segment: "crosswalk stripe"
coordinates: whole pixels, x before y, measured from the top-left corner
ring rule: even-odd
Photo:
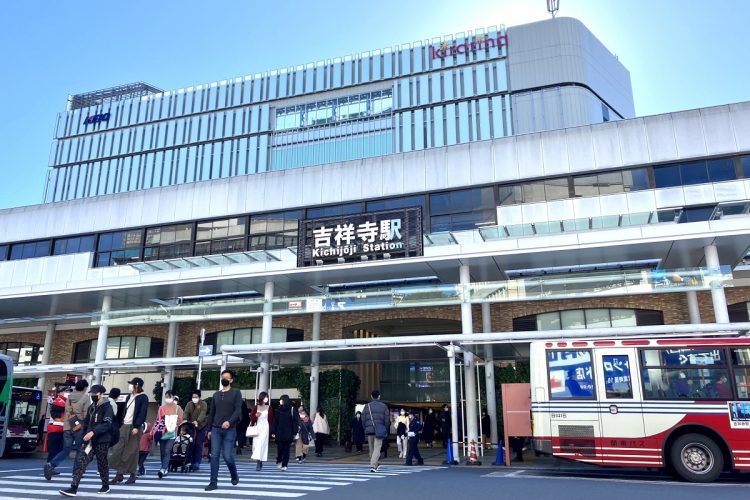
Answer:
[[[353,483],[340,481],[302,480],[288,476],[281,478],[278,477],[268,478],[245,476],[240,475],[240,484],[252,485],[257,483],[264,484],[269,484],[269,480],[272,480],[272,484],[289,484],[298,485],[311,484],[311,487],[324,486],[346,486]],[[210,479],[208,475],[203,476],[191,475],[182,477],[172,476],[168,476],[162,479],[154,477],[140,477],[135,484],[186,484],[203,485],[207,484]],[[83,482],[100,482],[97,474],[82,477]],[[29,476],[6,476],[5,479],[27,479]],[[219,477],[219,482],[230,482],[230,477]]]
[[[99,495],[95,491],[89,492],[79,489],[77,495],[79,497],[108,498],[118,498],[130,500],[165,500],[165,495],[143,494],[131,494],[125,493],[121,494],[111,490],[106,496]],[[29,494],[28,490],[16,488],[3,488],[0,492],[24,494]],[[180,496],[180,500],[205,500],[209,492],[201,496]],[[290,494],[289,497],[296,498],[305,494]],[[255,500],[252,498],[245,498],[242,500]],[[28,496],[20,500],[29,500]],[[53,494],[59,495],[56,489]],[[217,489],[216,493],[220,492]],[[3,497],[4,500],[8,497]]]

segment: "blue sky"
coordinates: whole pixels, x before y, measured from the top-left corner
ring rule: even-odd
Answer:
[[[549,18],[545,0],[381,1],[371,3],[337,0],[260,2],[247,0],[177,0],[114,2],[71,0],[58,1],[26,0],[5,3],[0,21],[0,191],[0,209],[41,203],[56,113],[66,110],[67,96],[141,80],[167,90],[280,68],[500,24],[508,26]],[[630,70],[638,116],[750,100],[750,67],[745,40],[748,2],[740,0],[562,0],[559,15],[579,18]]]

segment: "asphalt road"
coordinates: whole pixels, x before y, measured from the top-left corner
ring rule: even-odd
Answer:
[[[207,494],[202,488],[208,483],[208,468],[198,473],[184,474],[172,473],[160,481],[154,474],[158,466],[153,460],[149,462],[149,473],[133,486],[115,485],[107,496],[116,499],[134,499],[151,500],[174,499],[186,500],[227,499],[237,500],[281,498],[361,500],[392,498],[477,500],[483,498],[502,498],[566,500],[598,499],[609,500],[629,500],[673,497],[682,500],[698,500],[736,498],[750,498],[750,474],[723,476],[718,482],[706,485],[677,482],[661,474],[617,469],[534,469],[490,467],[408,467],[401,465],[382,466],[379,473],[371,473],[366,465],[340,463],[290,464],[289,471],[283,472],[268,464],[261,473],[257,473],[253,464],[239,460],[241,483],[236,488],[229,484],[228,473],[222,464],[220,475],[220,489]],[[0,499],[6,500],[63,498],[56,491],[69,485],[71,461],[60,467],[61,475],[48,482],[42,476],[43,461],[36,459],[2,459],[0,463]],[[100,485],[95,464],[91,464],[79,491],[79,497],[100,497],[96,493]]]

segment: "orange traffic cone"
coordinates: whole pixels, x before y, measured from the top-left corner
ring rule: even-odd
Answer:
[[[470,452],[467,461],[466,465],[482,465],[478,458],[476,444],[475,440],[470,440]]]

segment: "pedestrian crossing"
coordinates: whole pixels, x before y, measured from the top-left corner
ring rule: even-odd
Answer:
[[[228,471],[223,463],[221,465],[217,490],[209,492],[203,490],[209,482],[209,464],[204,464],[200,472],[188,473],[173,472],[162,479],[157,479],[158,462],[147,463],[147,474],[138,478],[135,484],[122,484],[112,485],[109,494],[99,496],[97,492],[101,485],[95,464],[91,464],[78,489],[78,498],[103,497],[127,500],[160,500],[173,498],[183,500],[229,499],[233,500],[301,498],[311,493],[324,492],[334,488],[360,485],[366,482],[397,476],[420,473],[438,468],[434,467],[381,466],[378,472],[370,472],[369,466],[342,464],[300,464],[290,463],[288,471],[281,471],[272,463],[265,463],[262,471],[255,471],[255,463],[237,462],[240,483],[235,486],[231,485]],[[70,473],[62,468],[62,474],[53,477],[52,481],[45,481],[40,471],[20,473],[0,471],[0,500],[35,500],[64,498],[57,492],[70,486]]]

